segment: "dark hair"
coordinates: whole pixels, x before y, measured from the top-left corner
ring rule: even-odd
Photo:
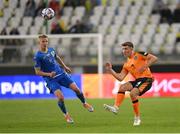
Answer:
[[[48,36],[44,34],[40,35],[39,34],[39,38],[48,38]]]
[[[120,45],[122,46],[127,46],[133,48],[134,48],[134,46],[132,42],[125,42]]]

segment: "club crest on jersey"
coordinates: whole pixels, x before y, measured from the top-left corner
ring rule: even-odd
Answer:
[[[52,50],[51,54],[54,58],[55,55],[55,52],[53,51]]]
[[[134,56],[134,60],[137,60],[139,58],[136,56]]]

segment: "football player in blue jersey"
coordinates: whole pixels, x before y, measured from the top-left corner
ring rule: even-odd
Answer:
[[[50,90],[50,92],[54,94],[57,97],[58,101],[58,105],[61,110],[63,113],[68,124],[69,123],[73,123],[73,120],[67,111],[64,102],[64,97],[61,91],[61,86],[63,86],[72,89],[76,94],[78,98],[79,98],[83,105],[88,111],[93,112],[94,110],[92,106],[86,102],[83,94],[77,86],[75,82],[71,79],[67,73],[71,73],[71,69],[65,65],[65,64],[59,56],[58,56],[53,48],[49,48],[48,45],[48,36],[46,35],[40,35],[39,38],[39,50],[35,55],[34,59],[35,63],[34,67],[35,69],[35,73],[43,77],[47,84],[47,86]]]

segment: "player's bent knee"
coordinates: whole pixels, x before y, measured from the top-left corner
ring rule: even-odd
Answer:
[[[120,88],[119,87],[118,93],[125,93],[125,91]]]
[[[62,96],[60,97],[58,97],[58,101],[64,101],[64,97]]]
[[[56,96],[59,101],[64,101],[64,96],[61,94],[57,94]]]
[[[118,92],[125,92],[126,90],[126,86],[125,85],[121,85],[119,88]]]
[[[136,96],[134,92],[130,92],[130,97],[132,98],[136,98]]]
[[[80,92],[81,94],[80,89],[76,88],[78,89],[74,90],[77,94],[80,94]]]
[[[81,92],[80,90],[75,83],[72,83],[70,86],[71,89],[78,94],[82,93]]]
[[[55,95],[59,101],[64,101],[64,97],[60,90],[56,90],[54,94],[55,94]]]
[[[138,93],[133,91],[131,91],[130,94],[131,99],[136,99],[138,97]]]

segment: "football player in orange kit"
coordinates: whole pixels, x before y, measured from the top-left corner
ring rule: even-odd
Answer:
[[[149,68],[152,64],[156,62],[158,58],[155,56],[151,54],[149,54],[145,52],[137,52],[133,51],[133,43],[129,42],[126,42],[122,44],[122,48],[123,54],[126,58],[127,56],[127,60],[124,64],[122,69],[120,73],[116,73],[112,68],[112,64],[108,62],[109,63],[106,63],[105,67],[107,71],[108,72],[114,76],[117,80],[121,81],[125,78],[128,73],[129,73],[136,79],[133,81],[129,81],[124,84],[121,85],[116,96],[114,105],[112,106],[105,104],[104,103],[104,108],[109,111],[114,113],[117,114],[120,106],[124,99],[125,93],[125,91],[130,91],[130,97],[132,101],[134,113],[135,114],[134,121],[133,125],[136,126],[140,125],[141,121],[140,116],[139,104],[138,100],[138,96],[140,96],[142,95],[151,88],[153,80],[153,77],[151,72]]]

